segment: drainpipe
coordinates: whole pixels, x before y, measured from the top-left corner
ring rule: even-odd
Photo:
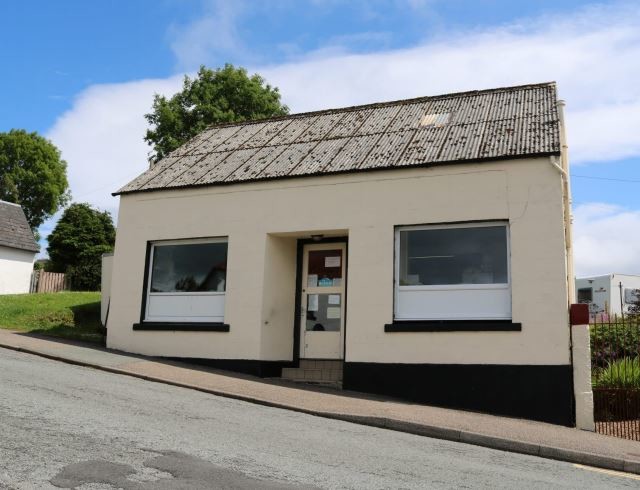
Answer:
[[[571,200],[570,180],[568,158],[568,146],[566,140],[565,122],[564,113],[565,102],[562,100],[557,100],[557,107],[559,118],[559,126],[561,153],[559,159],[552,155],[551,160],[552,165],[558,169],[562,177],[563,195],[563,213],[567,267],[568,305],[574,304],[575,300],[574,268],[572,246],[572,231]]]
[[[570,313],[569,338],[569,358],[572,369],[573,401],[575,420],[577,428],[591,431],[595,430],[593,419],[593,395],[591,389],[591,361],[588,311],[584,311],[586,318],[582,320],[583,325],[575,325]],[[563,190],[563,217],[564,224],[568,295],[568,309],[574,309],[575,298],[575,283],[572,244],[572,226],[570,182],[564,111],[565,104],[564,100],[557,100],[557,108],[559,121],[560,153],[560,165],[556,156],[551,157],[551,163],[560,171]],[[585,305],[575,305],[584,309]]]

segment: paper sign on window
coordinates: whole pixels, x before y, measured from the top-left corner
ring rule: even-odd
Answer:
[[[318,311],[318,294],[310,294],[309,296],[308,294],[308,299],[307,310],[310,311]]]
[[[328,304],[331,305],[339,305],[340,303],[340,296],[339,294],[335,294],[335,295],[332,294],[328,296]]]
[[[341,257],[339,256],[328,256],[326,257],[325,258],[325,266],[326,268],[335,267],[340,267],[341,265]]]
[[[319,280],[317,286],[320,287],[330,287],[334,285],[334,284],[333,280],[329,278],[323,277],[323,278]]]
[[[329,319],[339,319],[340,317],[340,307],[328,307],[327,310],[326,318]]]
[[[309,274],[308,277],[307,283],[307,287],[317,287],[318,283],[318,275],[316,274]]]

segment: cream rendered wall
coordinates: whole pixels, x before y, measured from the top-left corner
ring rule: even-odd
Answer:
[[[247,359],[290,359],[294,303],[295,239],[317,233],[348,235],[346,360],[368,362],[536,364],[565,364],[569,363],[568,292],[566,277],[561,179],[548,157],[500,162],[372,172],[133,194],[121,196],[114,268],[108,346],[153,355]],[[506,219],[510,224],[513,321],[523,323],[523,332],[384,333],[383,325],[393,319],[394,225]],[[225,321],[232,327],[229,333],[169,332],[132,331],[131,325],[139,320],[146,246],[146,241],[207,236],[229,236],[229,249]]]
[[[101,323],[105,327],[108,319],[107,314],[110,309],[110,302],[111,280],[113,264],[113,254],[109,253],[107,254],[103,254],[101,258]]]
[[[30,282],[35,258],[35,253],[2,246],[0,246],[0,294],[16,294],[29,293]]]
[[[261,359],[270,360],[290,359],[293,346],[294,300],[296,289],[296,264],[297,240],[293,237],[283,237],[268,235],[266,243],[264,258],[265,268],[263,284],[262,312],[260,329],[261,347]]]

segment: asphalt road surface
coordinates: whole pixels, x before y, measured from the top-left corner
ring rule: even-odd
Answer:
[[[580,467],[572,464],[362,426],[247,403],[180,388],[56,362],[0,348],[0,488],[19,489],[76,488],[84,490],[121,489],[134,490],[161,489],[264,488],[450,488],[533,489],[548,488],[605,489],[640,488],[639,476]]]

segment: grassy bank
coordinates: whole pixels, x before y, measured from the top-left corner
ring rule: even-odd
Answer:
[[[102,342],[104,338],[100,320],[100,292],[59,292],[57,293],[43,293],[0,296],[0,328],[17,330],[51,336],[97,342]]]

